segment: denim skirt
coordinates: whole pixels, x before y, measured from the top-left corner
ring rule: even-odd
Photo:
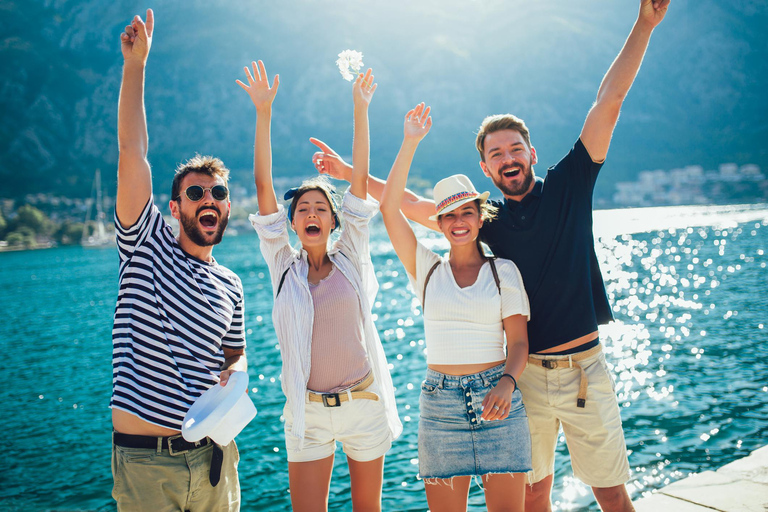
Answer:
[[[531,470],[531,440],[528,422],[520,391],[516,389],[513,393],[510,414],[505,420],[481,421],[482,402],[487,393],[497,384],[504,370],[504,363],[488,370],[475,374],[459,376],[451,376],[428,369],[420,397],[420,417],[418,437],[419,472],[422,479],[434,478],[447,479],[457,476],[467,476],[506,473],[523,473]]]

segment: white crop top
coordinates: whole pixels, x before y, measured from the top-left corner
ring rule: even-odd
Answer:
[[[521,276],[515,264],[511,260],[495,259],[501,290],[500,295],[490,265],[487,261],[480,269],[476,282],[461,289],[456,282],[447,258],[442,258],[418,242],[416,260],[416,276],[408,276],[412,286],[420,302],[424,294],[424,282],[429,271],[436,262],[441,262],[430,277],[427,287],[424,311],[425,338],[427,349],[427,364],[479,364],[506,360],[505,341],[502,319],[517,314],[525,315],[530,321],[530,307]]]

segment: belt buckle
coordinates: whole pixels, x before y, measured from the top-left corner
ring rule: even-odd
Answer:
[[[322,401],[325,407],[340,407],[341,403],[340,398],[338,393],[330,393],[321,395]],[[333,398],[336,402],[333,404],[329,404],[328,399]]]
[[[167,438],[168,449],[171,456],[175,456],[184,454],[195,448],[200,447],[200,442],[198,441],[194,443],[194,447],[183,450],[176,451],[173,447],[173,441],[182,438],[182,434],[180,434],[173,436]]]
[[[543,359],[541,362],[542,366],[547,369],[556,369],[557,367],[557,362],[558,361],[554,360]]]

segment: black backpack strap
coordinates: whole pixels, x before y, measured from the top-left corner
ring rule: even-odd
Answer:
[[[281,277],[277,291],[275,295],[275,299],[276,299],[280,292],[283,286],[286,276],[290,269],[290,265],[283,273]]]
[[[427,285],[433,273],[442,261],[438,261],[432,266],[428,272],[424,282],[422,301],[422,316],[425,308],[425,302]]]
[[[281,277],[275,298],[276,299],[280,292],[283,286],[286,276],[289,271],[291,267],[289,266],[283,273]],[[347,259],[351,261],[350,258],[340,251],[337,252]]]
[[[500,280],[495,263],[495,257],[489,257],[488,259],[493,276],[497,289],[500,295],[501,295],[501,289]]]

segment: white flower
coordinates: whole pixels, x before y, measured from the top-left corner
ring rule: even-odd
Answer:
[[[363,60],[362,62],[363,55],[362,53],[354,50],[347,49],[340,53],[336,62],[337,65],[343,78],[348,81],[352,81],[360,71],[363,66]]]

